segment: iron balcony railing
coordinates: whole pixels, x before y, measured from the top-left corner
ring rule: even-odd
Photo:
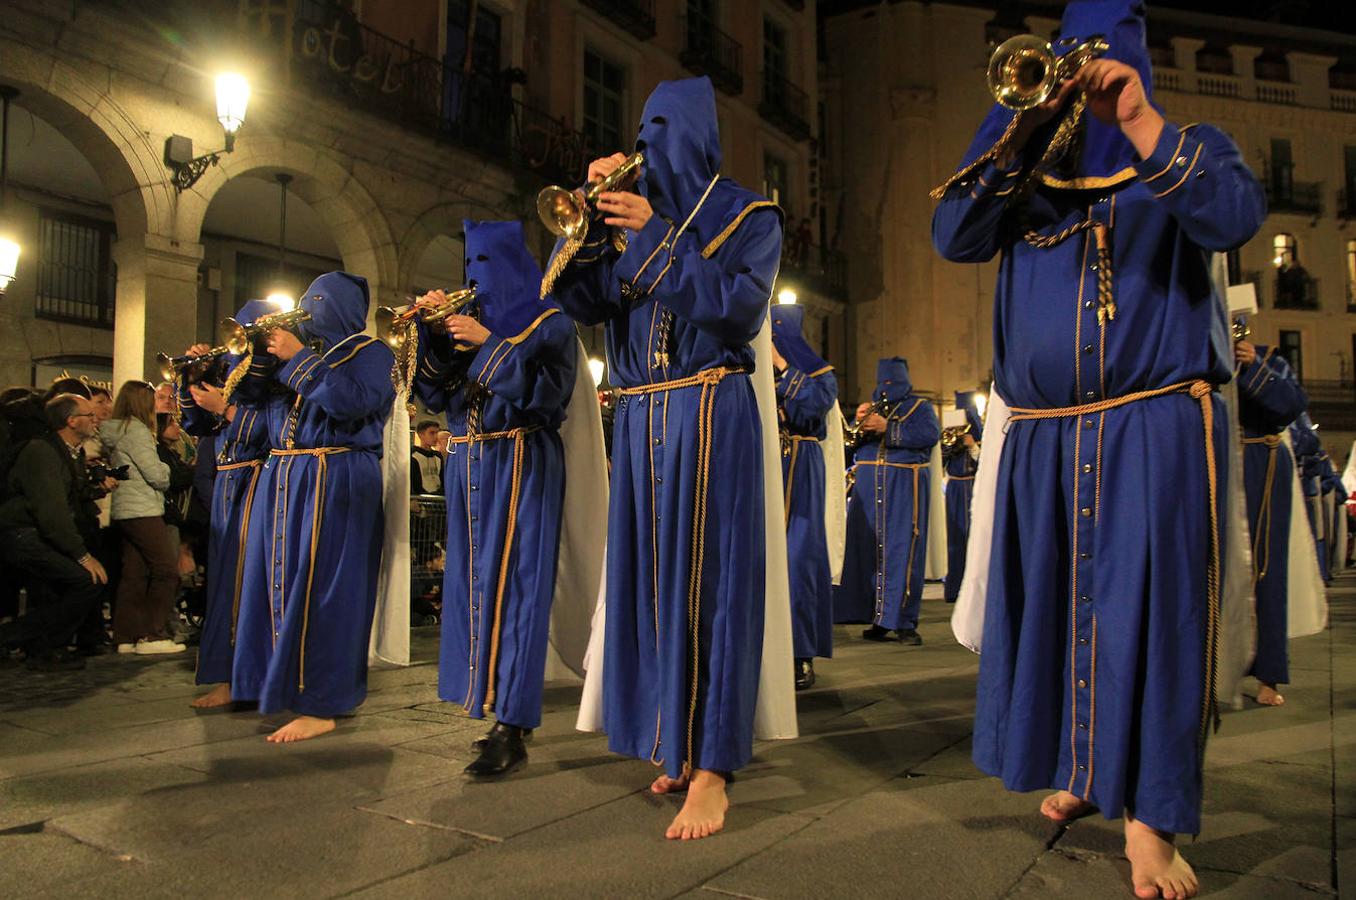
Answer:
[[[654,12],[654,0],[583,0],[584,4],[640,40],[652,39],[656,33],[656,24]]]
[[[1288,271],[1281,271],[1277,273],[1275,284],[1275,308],[1280,309],[1307,310],[1316,310],[1320,309],[1318,280],[1307,275],[1302,268],[1296,267]]]
[[[681,64],[695,74],[708,76],[715,87],[732,96],[742,94],[743,87],[742,46],[732,37],[723,31],[707,16],[689,13],[680,17],[682,31],[685,37],[680,59]]]
[[[794,84],[782,73],[765,69],[762,73],[762,95],[759,105],[759,111],[763,118],[797,141],[808,140],[811,134],[808,118],[809,112],[809,101],[805,92]]]
[[[518,70],[487,71],[473,66],[469,71],[420,52],[347,16],[321,17],[319,4],[305,3],[289,18],[266,5],[242,4],[237,22],[250,40],[271,45],[280,58],[286,81],[456,146],[471,150],[548,181],[579,178],[591,149],[589,140],[560,120],[513,97],[512,88],[524,79]]]
[[[1320,215],[1322,211],[1321,187],[1319,183],[1294,181],[1293,176],[1294,164],[1274,165],[1268,163],[1264,175],[1264,184],[1269,211],[1316,215]]]

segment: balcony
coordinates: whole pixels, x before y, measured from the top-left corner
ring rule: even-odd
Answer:
[[[738,96],[743,90],[742,47],[736,40],[716,26],[714,22],[705,16],[687,15],[681,17],[681,27],[686,39],[679,58],[682,65],[694,74],[708,76],[715,87],[732,96]]]
[[[649,40],[656,35],[656,23],[654,13],[654,0],[583,0],[584,5],[592,9],[614,24],[641,40]]]
[[[1325,430],[1340,431],[1356,431],[1356,384],[1349,378],[1335,380],[1320,380],[1304,379],[1302,384],[1309,401],[1308,411],[1311,417],[1322,425]]]
[[[1286,163],[1279,165],[1267,163],[1264,168],[1264,183],[1269,212],[1317,216],[1322,213],[1321,184],[1295,181],[1293,177],[1294,163]]]
[[[590,155],[598,155],[587,138],[549,115],[512,97],[512,87],[523,79],[521,71],[463,71],[356,22],[322,18],[317,4],[306,4],[297,16],[283,17],[266,8],[244,9],[237,21],[245,39],[262,48],[269,48],[281,75],[278,81],[363,111],[429,137],[468,150],[545,181],[578,180]]]
[[[1275,308],[1279,309],[1315,311],[1319,309],[1319,279],[1311,278],[1301,266],[1293,266],[1277,272],[1275,284]]]
[[[1294,84],[1259,80],[1256,84],[1257,101],[1281,105],[1297,105],[1297,89]]]
[[[1198,94],[1231,98],[1239,98],[1241,94],[1241,79],[1233,75],[1211,74],[1201,72],[1198,76]]]
[[[788,232],[783,243],[783,250],[778,277],[779,281],[801,286],[826,298],[841,302],[847,302],[847,261],[845,255],[838,251],[827,250],[813,245],[799,246],[794,239],[788,222]]]
[[[794,140],[802,141],[810,139],[811,131],[808,122],[809,101],[805,91],[790,82],[782,73],[764,70],[762,74],[762,96],[758,107],[760,115],[771,124],[779,128]]]
[[[1335,111],[1352,113],[1356,113],[1356,90],[1343,90],[1333,89],[1330,94],[1330,108]]]
[[[1336,213],[1339,218],[1346,220],[1356,219],[1356,191],[1350,190],[1340,190],[1337,194],[1337,200]]]

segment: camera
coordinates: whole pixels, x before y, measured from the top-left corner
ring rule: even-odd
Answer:
[[[117,481],[126,481],[129,477],[129,466],[112,467],[101,462],[95,462],[87,465],[88,488],[92,499],[100,499],[108,494],[103,485],[106,480],[111,478]]]

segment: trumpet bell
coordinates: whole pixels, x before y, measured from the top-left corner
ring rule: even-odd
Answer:
[[[537,198],[537,209],[541,220],[547,229],[556,236],[571,238],[587,226],[587,217],[585,208],[576,193],[560,186],[552,185],[540,191]]]
[[[1007,39],[993,52],[988,66],[987,81],[991,93],[999,104],[1018,111],[1034,108],[1047,100],[1053,93],[1059,81],[1059,62],[1050,43],[1034,35],[1024,34]]]
[[[408,328],[409,322],[408,311],[410,307],[395,308],[383,306],[377,309],[375,315],[375,325],[377,336],[393,350],[400,351],[408,341]]]
[[[161,352],[156,355],[156,364],[162,381],[170,382],[175,380],[178,374],[178,370],[175,364],[174,359],[164,352]]]
[[[225,346],[233,355],[242,356],[250,349],[251,339],[246,327],[233,318],[228,317],[219,324],[217,345]]]

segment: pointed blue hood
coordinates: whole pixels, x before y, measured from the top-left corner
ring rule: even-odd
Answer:
[[[300,299],[299,307],[311,314],[312,318],[301,323],[298,330],[304,342],[321,341],[320,353],[326,352],[342,341],[365,329],[370,301],[367,281],[363,277],[344,272],[330,272],[315,279]]]
[[[913,393],[913,389],[906,359],[897,356],[880,359],[878,363],[876,388],[872,399],[884,399],[892,403],[898,403]]]
[[[1074,0],[1067,5],[1061,24],[1059,40],[1055,42],[1056,53],[1062,56],[1093,35],[1101,34],[1111,47],[1105,57],[1130,65],[1139,72],[1146,96],[1152,104],[1152,74],[1145,36],[1144,3],[1140,0]],[[1083,118],[1084,132],[1076,160],[1067,160],[1059,168],[1059,178],[1073,181],[1072,187],[1080,187],[1078,179],[1106,179],[1121,175],[1121,180],[1128,180],[1134,173],[1122,174],[1138,160],[1134,149],[1117,126],[1103,123],[1086,111]],[[995,103],[982,123],[959,168],[964,169],[997,142],[1015,113]],[[1028,145],[1028,163],[1035,163],[1035,148],[1044,147],[1053,135],[1057,119],[1032,137]]]
[[[543,274],[535,258],[528,251],[521,221],[484,221],[464,220],[467,284],[475,283],[482,324],[497,335],[511,337],[520,334],[547,309],[557,306],[549,296],[545,301],[537,299]]]
[[[803,333],[804,308],[798,305],[784,304],[776,304],[771,308],[772,330],[772,339],[778,351],[792,367],[808,375],[826,368],[830,365],[813,350],[805,339]]]
[[[982,421],[975,403],[975,391],[956,391],[954,395],[957,408],[964,411],[973,436],[976,441],[980,441],[982,437]]]
[[[672,221],[681,223],[697,204],[707,186],[720,169],[722,161],[714,91],[709,77],[660,82],[645,103],[634,148],[646,155],[637,191],[647,198],[656,212]]]

